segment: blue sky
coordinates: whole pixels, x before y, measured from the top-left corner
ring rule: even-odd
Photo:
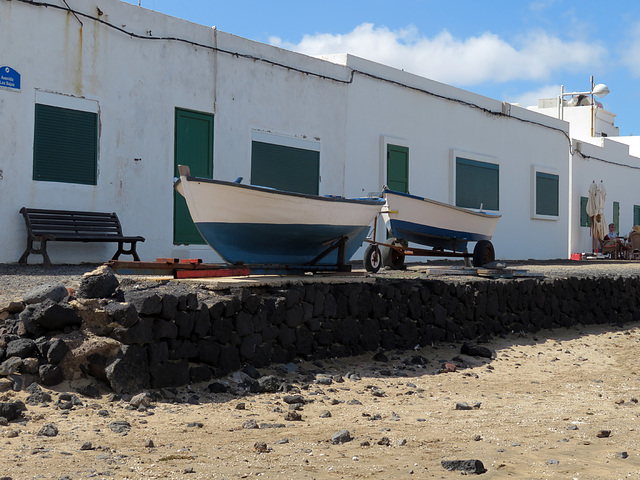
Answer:
[[[125,0],[130,3],[194,22],[257,41],[312,55],[339,53],[349,53],[414,73],[496,99],[533,106],[539,98],[557,96],[563,83],[566,91],[589,91],[591,74],[596,83],[605,83],[612,92],[600,101],[606,109],[617,115],[616,122],[621,135],[640,135],[640,0],[624,0],[607,2],[588,0],[398,0],[325,0],[321,2],[306,0]]]

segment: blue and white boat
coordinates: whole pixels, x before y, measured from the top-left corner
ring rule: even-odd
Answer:
[[[229,264],[281,265],[308,265],[313,263],[330,264],[340,263],[337,248],[321,259],[317,259],[334,244],[344,238],[344,261],[348,261],[362,244],[370,229],[371,224],[385,203],[383,198],[351,198],[308,195],[282,191],[270,188],[191,176],[188,167],[179,165],[180,177],[175,184],[175,189],[184,196],[193,221],[206,242]]]
[[[409,242],[455,252],[465,252],[468,242],[489,241],[492,237],[499,219],[502,215],[462,208],[426,198],[385,189],[382,196],[386,199],[386,204],[381,213],[383,219],[392,236]]]

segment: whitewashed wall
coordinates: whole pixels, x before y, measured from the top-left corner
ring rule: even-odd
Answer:
[[[150,11],[116,0],[73,0],[79,19],[70,13],[62,0],[49,0],[57,8],[0,0],[0,43],[3,47],[0,64],[13,67],[23,75],[21,92],[0,90],[0,172],[0,240],[0,262],[16,262],[25,247],[25,225],[18,211],[23,206],[118,212],[126,233],[148,238],[138,249],[144,261],[162,257],[198,257],[211,262],[219,259],[209,248],[172,245],[174,121],[175,107],[214,113],[214,178],[232,180],[239,176],[250,177],[250,151],[252,138],[268,136],[282,142],[311,142],[320,149],[320,193],[356,196],[379,190],[385,182],[386,143],[410,147],[410,192],[445,202],[453,202],[451,159],[456,152],[500,164],[500,221],[493,237],[498,259],[565,258],[584,242],[584,234],[571,219],[579,192],[570,193],[570,188],[594,177],[613,177],[612,185],[626,184],[619,169],[601,161],[593,172],[573,158],[573,176],[569,166],[568,123],[349,55],[318,59],[283,50]],[[44,95],[95,106],[99,112],[100,130],[98,185],[90,186],[32,181],[34,103]],[[538,166],[560,175],[560,214],[556,220],[532,219],[532,166]],[[55,263],[100,262],[112,256],[115,245],[51,243],[50,254]],[[612,158],[626,159],[624,149],[604,148]],[[633,205],[631,195],[622,202],[621,219],[627,216],[626,205]],[[136,38],[96,21],[92,17],[144,38]]]
[[[454,152],[463,153],[469,158],[500,164],[500,219],[493,238],[497,258],[508,259],[549,258],[566,258],[568,253],[568,194],[569,172],[568,168],[569,142],[565,134],[569,124],[512,105],[508,116],[486,114],[486,110],[502,113],[503,103],[498,101],[351,56],[330,57],[368,75],[355,73],[353,87],[349,90],[347,162],[346,171],[348,194],[355,195],[378,189],[385,183],[386,143],[409,147],[409,192],[449,203],[454,203],[451,164]],[[560,176],[560,210],[557,220],[532,219],[532,165],[543,167]],[[452,100],[456,99],[481,108],[475,108]]]
[[[592,181],[598,183],[603,182],[607,192],[604,211],[605,220],[606,224],[613,222],[613,202],[619,202],[620,206],[619,215],[619,233],[626,236],[633,228],[633,215],[634,205],[640,205],[640,158],[629,155],[629,146],[617,139],[603,138],[594,138],[592,142],[574,141],[575,149],[572,158],[573,172],[572,219],[570,223],[571,229],[571,249],[573,253],[592,252],[592,239],[590,229],[586,227],[580,227],[580,197],[589,197],[588,191]]]
[[[0,117],[5,127],[0,130],[2,180],[0,184],[0,223],[3,243],[0,262],[16,262],[25,247],[25,226],[18,211],[22,206],[118,212],[125,234],[146,236],[146,242],[139,245],[139,252],[144,261],[162,257],[199,257],[211,262],[218,258],[209,247],[172,246],[174,111],[176,107],[214,113],[214,177],[224,179],[249,178],[251,137],[254,131],[317,142],[321,150],[321,193],[343,194],[345,121],[342,109],[347,89],[343,82],[324,80],[320,76],[340,79],[349,76],[346,68],[230,35],[114,0],[75,0],[72,7],[80,12],[77,17],[63,10],[0,0],[0,45],[15,47],[3,49],[1,63],[17,70],[22,76],[21,92],[0,90]],[[100,127],[97,186],[32,181],[34,106],[37,92],[51,92],[65,98],[98,105]],[[48,247],[54,263],[100,262],[113,254],[116,245],[52,243]],[[87,17],[94,17],[145,38],[134,38]],[[163,36],[189,40],[205,47],[174,40],[156,39]],[[312,74],[298,72],[275,64],[290,65]],[[239,55],[215,53],[213,46]],[[66,8],[61,0],[54,0],[50,3]],[[33,255],[29,262],[40,262],[40,256]]]

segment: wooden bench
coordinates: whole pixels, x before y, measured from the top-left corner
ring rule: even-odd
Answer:
[[[111,260],[117,260],[121,254],[132,254],[135,261],[141,261],[136,251],[136,243],[146,240],[141,236],[123,236],[121,225],[116,213],[109,213],[74,211],[38,209],[22,207],[20,211],[24,218],[27,229],[27,248],[19,260],[19,264],[26,264],[28,256],[32,253],[42,254],[44,266],[50,266],[51,262],[46,250],[47,242],[52,241],[87,242],[118,242],[118,248]],[[40,242],[40,248],[34,248],[34,242]],[[126,243],[131,244],[129,249],[123,248]]]

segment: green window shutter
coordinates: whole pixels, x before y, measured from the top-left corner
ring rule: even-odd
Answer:
[[[620,233],[619,232],[619,220],[620,206],[619,202],[614,201],[613,204],[613,223],[615,224],[616,232]]]
[[[540,215],[557,216],[559,215],[559,176],[557,175],[540,172],[536,172],[536,214]]]
[[[461,207],[478,209],[482,205],[482,209],[493,210],[499,210],[499,165],[462,158],[456,158],[456,205]]]
[[[397,191],[403,193],[409,193],[408,185],[409,167],[409,148],[393,145],[387,145],[387,187],[391,190]]]
[[[35,122],[33,176],[33,180],[93,185],[97,185],[98,117],[96,113],[69,109],[40,104],[35,104]]]
[[[580,197],[580,226],[583,227],[590,227],[591,225],[591,221],[589,216],[587,213],[586,209],[588,201],[588,197]]]
[[[253,140],[251,156],[251,181],[253,185],[265,186],[281,190],[306,194],[318,195],[319,189],[319,151],[298,148],[261,142]]]
[[[633,214],[633,225],[640,225],[640,206],[638,205],[634,205]]]

